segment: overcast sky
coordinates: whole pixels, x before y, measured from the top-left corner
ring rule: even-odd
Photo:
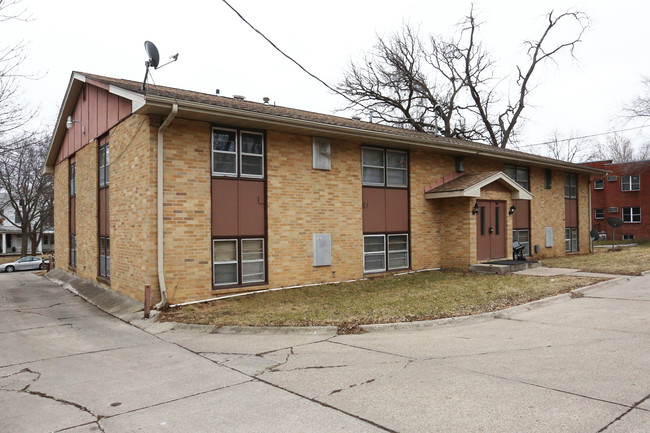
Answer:
[[[178,61],[152,73],[156,84],[210,93],[219,88],[223,97],[239,93],[256,102],[267,96],[278,105],[331,114],[345,105],[345,100],[331,92],[282,56],[244,23],[221,1],[116,0],[99,2],[91,0],[22,0],[33,16],[30,22],[1,23],[0,28],[1,45],[25,39],[29,44],[29,57],[22,67],[23,72],[42,76],[37,80],[22,81],[24,96],[31,104],[40,108],[39,123],[45,125],[54,123],[72,70],[141,81],[144,75],[146,55],[143,46],[145,40],[153,40],[160,52],[162,65],[171,54],[179,53]],[[521,41],[538,38],[545,25],[545,14],[552,9],[559,13],[570,9],[586,11],[592,22],[575,52],[577,61],[565,54],[536,73],[537,87],[529,97],[522,146],[546,141],[556,128],[562,136],[592,134],[639,125],[622,123],[619,117],[622,104],[641,94],[641,76],[649,75],[650,3],[639,1],[477,1],[474,8],[482,23],[481,34],[484,45],[490,49],[504,76],[515,74],[515,64],[525,59]],[[386,35],[400,28],[403,22],[418,26],[423,34],[453,36],[456,25],[470,10],[471,1],[379,0],[331,0],[324,2],[297,0],[229,0],[230,4],[283,50],[330,85],[338,83],[347,64],[375,43],[377,34]],[[649,128],[623,134],[639,142],[650,136]]]

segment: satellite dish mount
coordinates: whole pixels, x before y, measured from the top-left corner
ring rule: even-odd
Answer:
[[[170,61],[162,65],[159,65],[160,60],[160,56],[157,48],[154,43],[146,40],[144,44],[148,59],[145,63],[146,69],[145,75],[142,86],[142,90],[146,92],[147,86],[147,81],[149,74],[149,68],[152,67],[155,69],[158,69],[171,63],[177,61],[178,57],[178,53],[170,57]]]

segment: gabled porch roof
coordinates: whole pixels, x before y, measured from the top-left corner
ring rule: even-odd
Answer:
[[[517,199],[532,200],[532,194],[517,183],[504,173],[500,171],[487,172],[474,174],[463,174],[453,179],[425,191],[425,199],[435,199],[457,197],[479,198],[481,195],[481,189],[490,184],[496,182],[512,192],[512,199]]]

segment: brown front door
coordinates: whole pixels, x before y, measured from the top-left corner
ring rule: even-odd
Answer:
[[[478,200],[479,211],[476,216],[477,240],[477,260],[486,260],[498,258],[502,258],[506,256],[505,240],[506,239],[505,232],[505,202],[501,201],[496,201]]]

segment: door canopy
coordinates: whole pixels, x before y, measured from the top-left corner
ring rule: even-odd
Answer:
[[[496,182],[511,192],[511,198],[514,199],[532,200],[532,194],[517,183],[504,173],[500,171],[495,171],[476,174],[463,174],[448,181],[433,184],[428,190],[425,190],[425,199],[434,199],[458,197],[480,198],[481,194],[481,189],[488,185]]]

